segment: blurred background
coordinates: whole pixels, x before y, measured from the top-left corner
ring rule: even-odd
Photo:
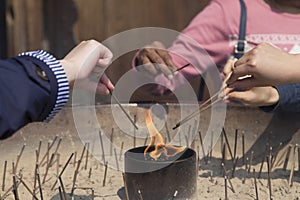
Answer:
[[[180,31],[189,23],[192,18],[208,4],[209,0],[114,0],[0,0],[0,55],[2,59],[13,56],[25,51],[41,49],[47,50],[58,58],[62,58],[77,44],[82,40],[93,39],[101,41],[120,32],[134,28],[143,27],[162,27]],[[107,74],[114,83],[127,71],[131,68],[131,59],[135,52],[132,52],[121,57],[112,64],[107,70]],[[137,93],[132,97],[132,101],[149,101],[149,97]],[[155,99],[151,96],[152,100],[163,101],[169,101],[175,97],[163,97]],[[198,91],[199,82],[199,78],[191,82],[196,92]]]

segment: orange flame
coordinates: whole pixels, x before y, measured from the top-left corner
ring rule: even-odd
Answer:
[[[154,159],[154,160],[158,160],[161,156],[163,156],[167,159],[174,156],[183,151],[187,148],[185,147],[176,147],[172,145],[169,145],[164,143],[162,135],[160,134],[154,125],[152,120],[151,113],[151,109],[148,109],[146,113],[146,125],[149,132],[151,138],[150,143],[147,147],[144,152],[144,156],[146,159],[146,154],[151,146],[155,146],[155,149],[149,153],[150,157]],[[155,141],[157,138],[157,141],[156,145],[155,145]]]

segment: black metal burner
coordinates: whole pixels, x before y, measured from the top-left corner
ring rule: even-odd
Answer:
[[[174,157],[164,161],[158,160],[159,161],[145,159],[143,154],[146,146],[129,149],[125,154],[125,186],[130,200],[142,199],[145,200],[156,200],[179,199],[196,199],[197,187],[198,166],[195,151],[189,148]],[[154,147],[151,147],[148,152],[154,151]]]

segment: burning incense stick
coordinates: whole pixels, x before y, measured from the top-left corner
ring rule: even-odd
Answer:
[[[138,130],[138,127],[137,126],[131,118],[130,116],[126,111],[117,98],[110,89],[109,92],[110,90],[110,94],[116,102],[126,116],[136,129]]]
[[[6,190],[5,189],[5,182],[6,176],[7,164],[7,160],[5,160],[4,165],[3,177],[2,184],[2,191]]]

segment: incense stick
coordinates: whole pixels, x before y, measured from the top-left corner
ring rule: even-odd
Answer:
[[[173,74],[177,74],[175,73],[178,72],[187,67],[190,66],[190,63],[188,63],[186,64],[181,67],[180,67],[174,71],[173,70]]]
[[[119,161],[123,160],[122,159],[123,150],[124,146],[124,141],[122,141],[121,146],[120,152]]]
[[[269,194],[270,200],[272,200],[272,191],[271,184],[270,169],[270,158],[271,157],[267,156],[267,162],[268,174],[267,172],[268,176],[268,182]]]
[[[257,182],[255,169],[253,169],[254,183],[255,187],[256,199],[257,200],[259,200],[258,191],[258,189]]]
[[[101,147],[102,151],[102,159],[105,164],[106,160],[105,162],[105,156],[104,147],[103,143],[101,130],[99,130],[99,134]]]
[[[224,91],[227,87],[228,86],[221,88],[219,91],[210,98],[200,105],[200,109],[195,111],[186,117],[181,121],[176,124],[175,127],[171,128],[174,130],[176,129],[191,119],[198,115],[202,112],[206,110],[212,106],[223,100],[222,98],[218,98],[214,101],[212,101],[209,105],[208,103]]]
[[[104,176],[103,181],[103,185],[102,183],[103,187],[105,186],[107,173],[108,164],[106,161],[105,165]]]
[[[111,90],[109,90],[110,94],[116,102],[126,116],[136,129],[138,130],[138,127],[137,126],[131,118],[130,116],[126,111],[117,98],[113,93]]]
[[[15,165],[15,173],[17,171],[18,165],[24,150],[26,146],[26,144],[23,144],[22,148],[20,152],[17,156],[17,159]]]
[[[224,134],[225,140],[226,143],[231,157],[233,163],[234,159],[231,149],[228,139],[224,126],[222,129]]]
[[[237,128],[235,131],[235,138],[234,147],[234,151],[233,155],[234,159],[236,158],[237,144],[238,130]]]
[[[64,172],[66,168],[70,162],[74,154],[73,152],[65,164],[63,168],[59,174],[58,177],[61,177]],[[52,191],[57,183],[57,180],[56,180],[51,189]]]
[[[18,187],[16,179],[16,177],[14,174],[13,179],[13,192],[15,200],[19,200],[20,199],[19,196],[18,191]]]
[[[117,155],[116,148],[114,148],[115,159],[117,167],[118,172],[119,170],[119,164]]]
[[[38,199],[34,193],[32,192],[34,191],[31,191],[27,184],[18,176],[16,174],[15,176],[24,186],[27,190],[33,197],[33,198],[38,200]]]
[[[290,173],[289,182],[289,186],[292,187],[293,185],[294,174],[295,166],[296,154],[298,150],[298,145],[296,144],[294,148],[294,150],[292,160],[292,167]]]
[[[292,149],[292,145],[289,145],[287,150],[286,157],[284,163],[283,169],[286,171],[289,160],[290,154]]]
[[[6,176],[7,164],[7,160],[5,160],[4,165],[3,177],[2,184],[2,191],[6,190],[5,189],[5,182]]]

